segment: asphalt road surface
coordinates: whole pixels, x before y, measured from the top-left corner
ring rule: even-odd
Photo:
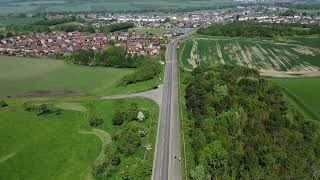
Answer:
[[[173,41],[167,45],[166,54],[166,63],[164,79],[163,92],[162,106],[160,112],[160,123],[159,123],[157,139],[153,169],[152,180],[181,180],[181,167],[180,156],[181,158],[180,149],[180,130],[179,111],[178,88],[177,64],[176,55],[176,48],[177,40],[173,40]]]

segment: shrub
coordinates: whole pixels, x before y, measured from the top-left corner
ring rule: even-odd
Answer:
[[[96,127],[100,126],[103,122],[103,119],[95,116],[93,116],[89,118],[89,125],[92,127]]]
[[[136,121],[133,121],[126,124],[123,129],[117,132],[113,135],[113,140],[115,140],[119,151],[127,155],[132,154],[136,149],[138,147],[141,145],[141,137],[144,137],[147,133],[146,134],[146,129],[143,124],[140,123]]]
[[[109,144],[106,148],[105,146],[105,154],[104,158],[99,164],[93,165],[92,170],[92,174],[94,177],[101,176],[108,176],[117,168],[115,167],[121,163],[117,147],[113,144]]]
[[[117,109],[113,117],[112,121],[113,125],[120,125],[124,123],[122,122],[128,121],[126,122],[133,121],[137,121],[138,119],[137,115],[138,117],[139,110],[138,105],[134,103],[132,103],[129,107],[125,108]]]
[[[52,114],[57,115],[61,114],[61,109],[54,107],[54,105],[52,104],[45,103],[41,104],[37,104],[30,102],[25,102],[23,105],[25,111],[32,112],[36,112],[38,116],[43,115],[47,115]]]
[[[112,121],[113,125],[119,125],[123,124],[124,120],[125,120],[126,116],[125,112],[124,112],[120,110],[119,110],[117,111],[116,111],[113,117]]]
[[[0,107],[7,107],[8,105],[5,101],[1,100],[3,101],[0,101]]]
[[[150,162],[146,160],[144,160],[137,158],[129,158],[124,164],[122,171],[122,178],[125,180],[143,180],[148,179],[152,172],[152,166]]]
[[[134,84],[140,82],[149,80],[155,78],[160,75],[161,71],[161,65],[157,62],[149,60],[151,61],[148,61],[146,60],[136,69],[134,73],[128,75],[122,78],[121,85],[125,85]]]

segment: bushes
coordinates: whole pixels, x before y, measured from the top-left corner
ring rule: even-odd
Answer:
[[[127,155],[132,154],[136,149],[138,147],[141,145],[141,137],[145,136],[146,134],[146,129],[143,124],[140,123],[136,121],[133,121],[126,124],[125,125],[122,129],[114,134],[113,139],[114,141],[115,139],[119,151]]]
[[[149,115],[147,111],[139,110],[138,105],[133,103],[134,104],[131,104],[127,107],[118,109],[114,115],[112,121],[113,121],[113,125],[118,125],[118,126],[122,125],[120,130],[116,132],[113,136],[113,140],[115,140],[115,141],[120,152],[121,152],[127,155],[133,153],[136,149],[138,147],[141,145],[141,137],[143,137],[147,135],[147,130],[143,123],[141,123],[145,121],[140,121],[138,118],[139,113],[143,111],[146,116],[144,116],[144,119],[148,119]]]
[[[97,164],[93,165],[92,170],[92,174],[94,177],[103,176],[109,176],[112,172],[112,171],[116,170],[116,166],[120,164],[121,161],[119,155],[117,147],[113,144],[109,144],[105,149],[104,159],[102,161]]]
[[[151,163],[146,160],[144,160],[137,158],[129,158],[124,164],[122,171],[122,178],[125,180],[144,180],[149,179],[149,177],[152,173],[152,167]]]
[[[125,22],[121,23],[117,23],[103,26],[98,30],[101,32],[112,32],[124,30],[131,28],[135,27],[134,26],[134,24],[130,22]]]
[[[23,104],[24,110],[30,112],[36,112],[37,116],[44,115],[48,115],[50,114],[57,115],[61,114],[61,109],[55,107],[53,106],[55,105],[46,103],[40,104],[36,104],[31,102],[27,102]]]
[[[142,65],[137,68],[134,73],[131,74],[126,76],[121,80],[121,84],[124,85],[134,84],[140,82],[149,80],[155,78],[159,76],[161,72],[161,66],[158,62],[152,61],[144,61]]]
[[[97,127],[103,124],[103,119],[98,117],[94,115],[90,117],[89,120],[89,125],[92,127]]]
[[[117,109],[114,115],[112,121],[114,126],[115,125],[120,125],[124,122],[126,121],[130,121],[139,120],[137,119],[138,113],[138,108],[137,104],[131,104],[129,107],[125,108],[123,108]]]
[[[95,163],[92,168],[92,176],[99,178],[107,178],[119,167],[123,167],[122,171],[122,175],[123,179],[137,179],[142,180],[150,177],[152,170],[152,163],[148,161],[136,158],[130,158],[122,164],[118,166],[121,162],[120,156],[128,158],[128,156],[136,152],[139,147],[141,147],[143,137],[147,137],[148,130],[145,126],[146,124],[150,125],[148,121],[146,121],[150,116],[148,112],[139,108],[137,104],[133,103],[129,105],[118,109],[114,113],[112,120],[113,125],[116,125],[118,130],[112,135],[113,143],[108,145],[105,150],[105,155],[104,159],[99,162]],[[141,114],[143,114],[143,119]]]
[[[0,108],[5,107],[9,106],[8,105],[5,101],[1,100],[0,103]]]
[[[98,51],[96,52],[90,49],[88,50],[83,50],[83,49],[76,51],[73,52],[65,59],[69,62],[75,64],[83,65],[102,66],[110,67],[123,68],[136,68],[140,64],[143,59],[143,56],[137,56],[127,55],[125,50],[123,47],[113,46],[108,47],[108,48],[101,52]]]

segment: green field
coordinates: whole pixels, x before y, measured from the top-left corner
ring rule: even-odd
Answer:
[[[133,69],[121,69],[101,67],[90,67],[67,64],[62,61],[56,60],[15,57],[0,56],[0,96],[8,96],[25,95],[25,93],[32,93],[38,91],[53,91],[51,95],[55,93],[55,91],[62,91],[69,90],[78,94],[99,95],[105,95],[128,92],[135,92],[150,89],[155,85],[161,83],[158,78],[143,82],[127,86],[120,86],[118,85],[121,78],[126,75],[133,72]]]
[[[148,100],[139,99],[98,101],[91,98],[79,97],[49,98],[49,97],[33,99],[28,98],[12,99],[5,99],[9,106],[1,109],[0,110],[0,179],[71,179],[88,179],[92,165],[97,158],[101,150],[101,141],[98,136],[84,133],[82,132],[92,132],[88,122],[88,114],[95,113],[105,120],[100,130],[104,130],[104,136],[109,137],[119,128],[112,125],[111,119],[116,109],[125,107],[132,103],[137,103],[140,108],[148,110],[151,115],[151,119],[143,123],[151,129],[150,138],[150,142],[154,146],[156,135],[158,108],[156,104]],[[65,107],[61,115],[56,116],[52,115],[37,116],[34,112],[25,112],[22,107],[23,103],[31,100],[38,102],[49,102],[53,103],[61,108]],[[144,153],[144,146],[147,140],[146,137],[142,139],[142,144],[135,153],[129,156],[143,159]],[[120,164],[117,171],[113,173],[110,179],[120,179],[122,164]],[[148,152],[146,158],[152,162],[153,156],[153,150]],[[122,161],[128,158],[127,156],[121,156]]]
[[[313,119],[320,120],[320,97],[318,94],[320,91],[320,77],[302,77],[300,78],[269,78],[269,81],[281,87],[282,88],[284,93],[290,102],[295,105],[302,114],[306,117],[310,119]]]
[[[41,0],[37,1],[26,0],[22,1],[3,1],[5,2],[0,1],[0,12],[4,14],[10,13],[37,12],[72,12],[95,11],[122,11],[145,10],[173,9],[190,8],[200,8],[207,7],[218,8],[233,4],[231,0],[210,0],[199,1],[193,0],[189,1],[177,0],[170,1],[160,0],[141,0],[135,1],[125,0],[116,2],[108,0],[96,0],[91,2],[80,0]]]
[[[220,63],[225,64],[245,66],[251,67],[260,70],[290,71],[303,70],[311,70],[309,71],[319,70],[320,64],[319,57],[320,59],[320,49],[318,45],[320,44],[320,37],[311,37],[289,38],[284,40],[260,39],[236,38],[201,36],[195,36],[186,40],[182,54],[182,64],[187,68],[191,69],[200,65],[216,64]]]
[[[33,23],[37,21],[42,20],[42,18],[33,17],[27,18],[29,17],[24,18],[10,17],[0,17],[0,27],[5,26],[12,24],[20,24],[20,25],[22,24]]]

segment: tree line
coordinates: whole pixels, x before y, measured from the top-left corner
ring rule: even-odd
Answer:
[[[53,31],[57,31],[70,32],[77,31],[85,33],[90,33],[101,32],[106,33],[125,30],[129,29],[134,27],[134,24],[130,22],[126,22],[109,24],[104,25],[99,28],[97,28],[85,22],[84,19],[73,17],[67,17],[63,18],[57,19],[48,20],[48,19],[37,21],[33,23],[19,24],[10,24],[5,27],[3,32],[0,31],[0,39],[13,37],[13,36],[25,34],[32,32],[37,33],[43,32],[48,33]],[[76,23],[70,23],[74,21]]]
[[[144,59],[144,57],[135,55],[127,54],[125,49],[123,47],[117,46],[111,46],[102,51],[95,51],[91,49],[86,50],[82,49],[73,52],[65,58],[67,62],[68,62],[75,64],[83,65],[100,66],[112,67],[121,68],[136,68]]]
[[[120,68],[136,68],[134,73],[128,75],[122,78],[120,85],[126,85],[133,84],[155,78],[159,76],[162,68],[159,62],[146,56],[142,56],[127,54],[123,47],[111,46],[103,51],[93,51],[92,49],[86,50],[80,49],[82,50],[75,51],[65,58],[67,62],[75,64],[83,65],[98,66],[102,66]]]
[[[230,23],[224,24],[217,24],[204,28],[200,28],[197,32],[202,35],[220,36],[239,37],[270,37],[270,38],[278,36],[284,36],[305,35],[311,35],[320,33],[320,26],[317,24],[301,25],[297,24],[279,23],[281,24],[265,23],[260,23],[252,21],[242,21],[240,22],[238,21]]]
[[[244,67],[220,66],[211,66],[209,67],[198,67],[188,76],[188,80],[184,82],[186,85],[185,96],[190,125],[188,134],[192,140],[192,149],[194,165],[190,174],[191,178],[195,180],[228,179],[314,179],[314,173],[318,173],[320,165],[320,126],[318,122],[311,120],[306,120],[299,112],[288,105],[279,88],[270,85],[264,78],[260,77],[258,71]]]
[[[124,22],[120,23],[116,23],[105,25],[99,28],[99,32],[112,32],[126,30],[134,27],[134,24],[131,22]]]

